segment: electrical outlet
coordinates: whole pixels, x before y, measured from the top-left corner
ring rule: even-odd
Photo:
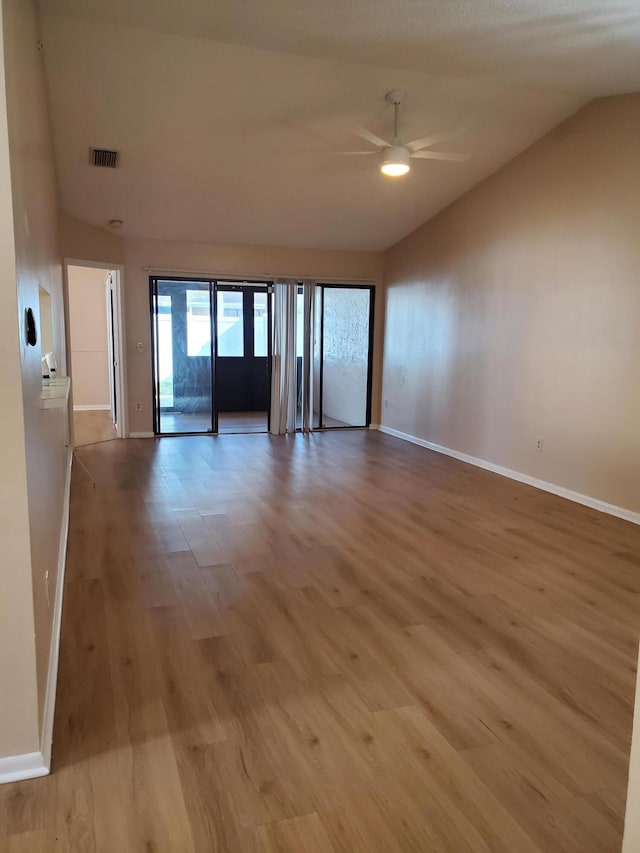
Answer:
[[[138,353],[142,353],[144,348],[143,346],[143,342],[140,341],[136,343],[136,349]]]
[[[536,440],[536,448],[537,452],[542,452],[543,450],[543,440],[544,439],[540,438]]]
[[[143,408],[142,403],[140,402],[136,402],[135,407],[135,408],[137,412],[141,412]]]

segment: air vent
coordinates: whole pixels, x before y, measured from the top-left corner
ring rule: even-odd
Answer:
[[[90,148],[90,165],[108,168],[116,168],[119,160],[119,152],[112,150],[96,148]]]

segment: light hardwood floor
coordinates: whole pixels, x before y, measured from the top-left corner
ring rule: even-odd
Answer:
[[[78,451],[95,482],[74,465],[71,518],[52,776],[0,788],[0,849],[12,851],[72,851],[204,853],[380,853],[489,851],[503,853],[620,851],[639,626],[640,528],[381,434],[352,431],[285,438],[262,435],[114,441]]]
[[[117,439],[116,430],[111,418],[111,412],[107,410],[97,410],[95,411],[77,411],[73,412],[74,428],[74,443],[76,447]]]

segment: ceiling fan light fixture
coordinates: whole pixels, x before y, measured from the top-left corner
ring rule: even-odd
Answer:
[[[393,177],[401,176],[409,172],[410,168],[409,159],[410,161],[410,151],[403,146],[394,146],[384,150],[383,157],[383,161],[381,165],[381,172],[385,175]]]

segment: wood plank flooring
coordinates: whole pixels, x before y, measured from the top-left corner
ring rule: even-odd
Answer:
[[[0,850],[174,853],[466,853],[608,853],[621,847],[640,615],[640,528],[376,432],[351,431],[288,438],[259,435],[114,441],[78,450],[89,473],[74,464],[69,546],[51,777],[0,787]]]
[[[107,410],[97,410],[95,411],[77,411],[73,412],[74,428],[74,442],[76,447],[117,439],[116,430],[111,418],[111,412]]]

